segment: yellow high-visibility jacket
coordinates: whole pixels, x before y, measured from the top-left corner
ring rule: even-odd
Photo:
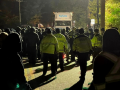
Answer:
[[[60,33],[58,33],[53,35],[57,38],[59,47],[59,52],[63,52],[61,53],[66,52],[68,51],[68,46],[67,41],[65,37],[65,36]]]
[[[94,36],[91,41],[92,42],[92,46],[95,47],[96,46],[100,48],[102,48],[102,36],[98,34],[99,35],[94,35]]]
[[[81,53],[85,53],[90,51],[91,49],[92,51],[92,46],[91,41],[88,37],[83,34],[81,34],[76,38],[75,39],[73,42],[73,46],[72,47],[73,51],[75,51]]]
[[[40,51],[41,53],[54,54],[58,54],[59,52],[59,47],[58,42],[56,38],[53,34],[47,34],[42,40],[40,46]]]

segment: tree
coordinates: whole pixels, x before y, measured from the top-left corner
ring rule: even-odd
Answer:
[[[95,19],[95,24],[97,25],[98,20],[97,17],[97,0],[89,0],[89,7],[88,5],[90,15],[90,19]],[[99,11],[98,15],[100,16],[101,14],[101,5],[100,0],[99,1]],[[101,20],[99,16],[99,22],[100,24]],[[96,28],[98,28],[97,26]]]
[[[106,24],[105,22],[106,26],[106,29],[113,27],[117,27],[119,30],[120,33],[120,24],[119,26],[120,22],[120,1],[118,0],[107,0],[106,3],[106,8],[105,13],[106,11],[105,16]]]
[[[0,3],[0,28],[13,27],[17,27],[15,26],[19,25],[19,20],[18,16],[13,13],[11,8],[13,8],[14,7],[11,2],[12,1],[7,0],[3,0],[5,1],[1,0]]]

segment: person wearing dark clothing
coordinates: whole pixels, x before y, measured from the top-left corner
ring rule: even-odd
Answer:
[[[32,27],[28,33],[27,32],[25,39],[26,37],[27,51],[28,55],[29,63],[35,65],[36,61],[37,52],[38,46],[40,40],[38,34],[35,33],[35,29],[33,28]]]
[[[93,31],[94,30],[90,28],[89,31],[89,35],[88,36],[91,40],[94,36]]]
[[[120,90],[120,63],[120,39],[119,32],[116,30],[112,28],[113,29],[110,29],[106,30],[103,36],[103,43],[102,50],[97,56],[94,61],[93,74],[93,80],[88,90]]]
[[[9,28],[7,28],[3,30],[5,31],[3,32],[7,32],[9,35],[11,33]]]
[[[4,90],[16,90],[16,85],[18,84],[20,85],[19,89],[21,90],[25,89],[23,90],[32,90],[32,89],[26,80],[25,76],[24,75],[24,69],[20,55],[17,53],[21,51],[21,41],[19,35],[16,33],[12,33],[8,35],[5,40],[3,44],[2,51],[1,49],[0,56],[1,54],[0,59],[2,64],[6,64],[5,65],[5,67],[4,69],[2,65],[1,66],[1,70],[2,74],[1,75],[1,79],[0,81],[2,82],[1,84],[1,88],[4,88]]]
[[[22,29],[21,31],[22,43],[22,56],[26,57],[24,56],[26,56],[26,50],[27,46],[26,48],[25,36],[25,29]]]
[[[104,28],[101,28],[101,34],[103,37],[105,30]]]
[[[23,43],[23,39],[21,33],[21,28],[18,26],[17,25],[16,31],[19,35],[20,37],[21,43]],[[21,57],[22,58],[23,51],[21,49],[21,53],[20,51],[19,54]]]
[[[38,44],[38,52],[37,57],[38,55],[38,60],[42,59],[41,58],[40,49],[40,45],[42,38],[43,38],[41,29],[38,29],[38,35],[40,39],[39,43]]]
[[[51,28],[46,28],[46,35],[42,40],[40,46],[40,51],[43,56],[42,60],[43,58],[43,75],[41,76],[45,76],[47,72],[48,64],[48,59],[50,61],[51,65],[51,73],[52,71],[51,75],[53,76],[56,75],[57,71],[57,61],[55,57],[57,55],[59,55],[59,51],[58,48],[59,50],[58,42],[56,38],[52,33]]]
[[[78,62],[80,66],[81,71],[80,82],[81,82],[80,86],[80,90],[82,90],[82,88],[85,78],[87,66],[87,62],[89,53],[92,51],[92,47],[91,40],[85,35],[84,34],[84,30],[82,27],[79,31],[80,35],[74,39],[72,48],[74,53],[74,54],[78,56]]]

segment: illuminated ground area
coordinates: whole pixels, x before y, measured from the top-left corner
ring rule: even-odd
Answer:
[[[60,72],[59,73],[60,69],[58,65],[58,75],[57,73],[56,78],[54,77],[51,78],[51,80],[49,75],[51,72],[50,68],[51,69],[50,63],[48,66],[48,70],[47,75],[43,78],[42,76],[41,78],[43,65],[42,62],[38,62],[36,66],[34,67],[29,65],[27,61],[27,58],[23,58],[24,66],[25,76],[27,80],[30,84],[33,89],[36,90],[64,90],[68,88],[69,88],[75,84],[79,81],[80,72],[80,68],[79,66],[77,67],[74,66],[76,65],[75,62],[70,62],[72,63],[67,64],[66,59],[64,65],[65,65],[64,68],[65,66],[65,70],[64,72]],[[91,56],[91,61],[90,59],[87,63],[87,70],[88,68],[86,75],[86,79],[84,83],[84,87],[89,87],[88,83],[92,81],[92,73],[93,71],[91,62],[92,58]],[[59,61],[58,64],[59,65]]]

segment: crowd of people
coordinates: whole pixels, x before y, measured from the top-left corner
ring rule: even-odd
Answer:
[[[24,67],[22,61],[22,57],[28,57],[29,63],[30,64],[34,66],[36,64],[37,60],[41,60],[43,63],[43,72],[42,76],[44,77],[46,74],[48,66],[48,60],[51,64],[51,75],[54,76],[57,74],[57,61],[59,58],[59,61],[61,72],[64,71],[64,54],[66,54],[66,58],[67,63],[74,61],[75,61],[80,65],[81,74],[80,79],[80,86],[79,90],[82,90],[82,87],[85,80],[86,71],[87,67],[87,61],[90,60],[90,57],[92,54],[93,58],[92,63],[94,64],[93,69],[93,80],[89,89],[90,90],[119,90],[120,78],[120,62],[119,58],[120,54],[120,36],[117,28],[114,27],[107,30],[106,31],[103,27],[100,34],[99,29],[94,29],[96,30],[89,29],[87,33],[83,28],[79,29],[78,29],[74,27],[71,29],[67,27],[64,29],[55,28],[48,27],[44,29],[35,27],[28,26],[25,28],[17,27],[16,29],[8,28],[4,29],[0,29],[0,59],[2,64],[6,63],[6,68],[2,69],[2,76],[3,80],[1,79],[3,88],[7,88],[4,90],[15,90],[17,84],[18,82],[21,87],[19,88],[23,88],[26,90],[32,90],[32,89],[26,80],[25,76],[24,75]],[[78,57],[78,58],[77,62],[74,57]],[[69,58],[70,53],[71,54],[71,58]],[[1,68],[5,67],[1,65]]]

